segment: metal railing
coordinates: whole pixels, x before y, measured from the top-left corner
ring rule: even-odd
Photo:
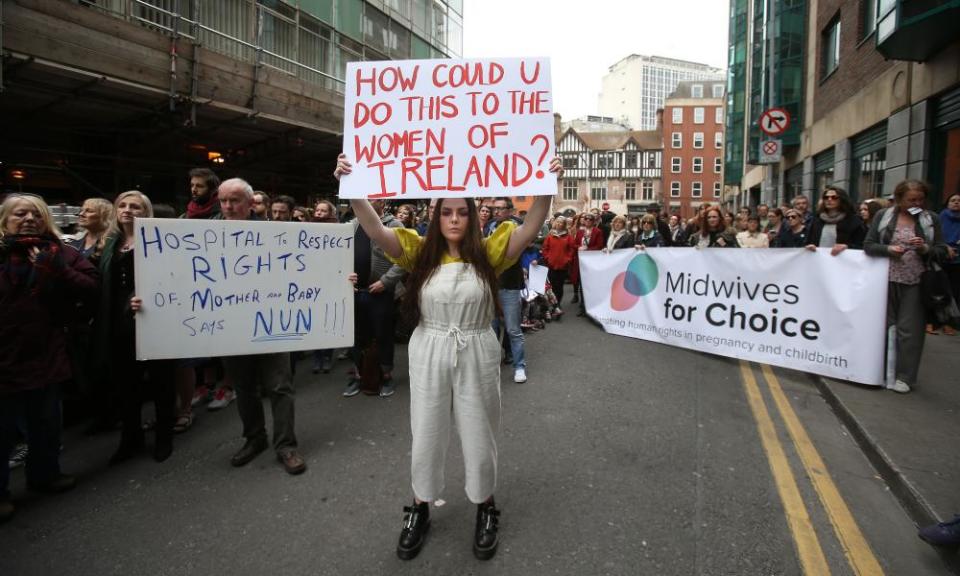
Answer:
[[[186,38],[207,49],[259,67],[267,67],[339,93],[343,93],[346,62],[363,59],[360,54],[333,42],[334,31],[298,9],[279,4],[277,11],[251,0],[95,0],[91,3],[102,11],[155,30],[173,38]]]

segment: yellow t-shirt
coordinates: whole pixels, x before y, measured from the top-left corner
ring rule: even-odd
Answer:
[[[494,268],[498,276],[513,265],[518,259],[507,259],[506,254],[511,234],[517,225],[511,221],[506,221],[497,226],[490,236],[482,240],[487,259]],[[411,271],[417,259],[423,240],[414,229],[394,228],[393,230],[401,246],[403,253],[399,258],[388,257],[391,261],[407,271]],[[453,258],[448,253],[444,253],[441,264],[463,262],[461,258]]]

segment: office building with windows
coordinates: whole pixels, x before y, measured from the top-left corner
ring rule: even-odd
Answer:
[[[633,54],[623,59],[611,66],[602,80],[602,88],[599,97],[599,113],[629,127],[633,130],[646,131],[656,129],[657,111],[662,108],[666,97],[675,90],[679,82],[687,80],[724,80],[724,71],[707,65],[657,56],[645,56]]]
[[[815,3],[793,0],[730,0],[730,12],[725,174],[727,184],[738,187],[737,204],[782,203],[801,193],[816,199],[829,183],[847,189],[855,201],[890,195],[897,183],[909,177],[928,181],[935,190],[928,207],[939,209],[946,197],[960,187],[960,35],[960,6],[956,3],[930,3],[901,0],[821,0]],[[783,160],[771,165],[758,165],[761,136],[757,122],[764,109],[784,107],[791,116],[791,127],[782,136]]]

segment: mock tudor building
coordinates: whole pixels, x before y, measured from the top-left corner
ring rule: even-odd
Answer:
[[[571,208],[579,212],[609,204],[610,210],[617,214],[638,214],[644,212],[647,205],[661,202],[662,141],[660,131],[630,131],[626,130],[591,132],[580,132],[573,128],[567,128],[559,138],[557,147],[565,169],[561,183],[561,190],[554,203],[554,211],[562,211]]]

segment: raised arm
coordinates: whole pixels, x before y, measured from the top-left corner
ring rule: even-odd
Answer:
[[[395,258],[402,256],[402,247],[394,232],[383,225],[378,214],[367,199],[351,199],[351,205],[360,225],[370,239],[383,249],[388,256]],[[352,166],[345,154],[339,154],[337,164],[334,175],[339,181],[342,176],[348,176],[352,171]]]
[[[544,223],[554,196],[545,195],[536,197],[522,224],[512,232],[506,254],[507,259],[517,259],[536,237]],[[564,171],[559,157],[554,157],[551,161],[549,171],[559,179]]]

